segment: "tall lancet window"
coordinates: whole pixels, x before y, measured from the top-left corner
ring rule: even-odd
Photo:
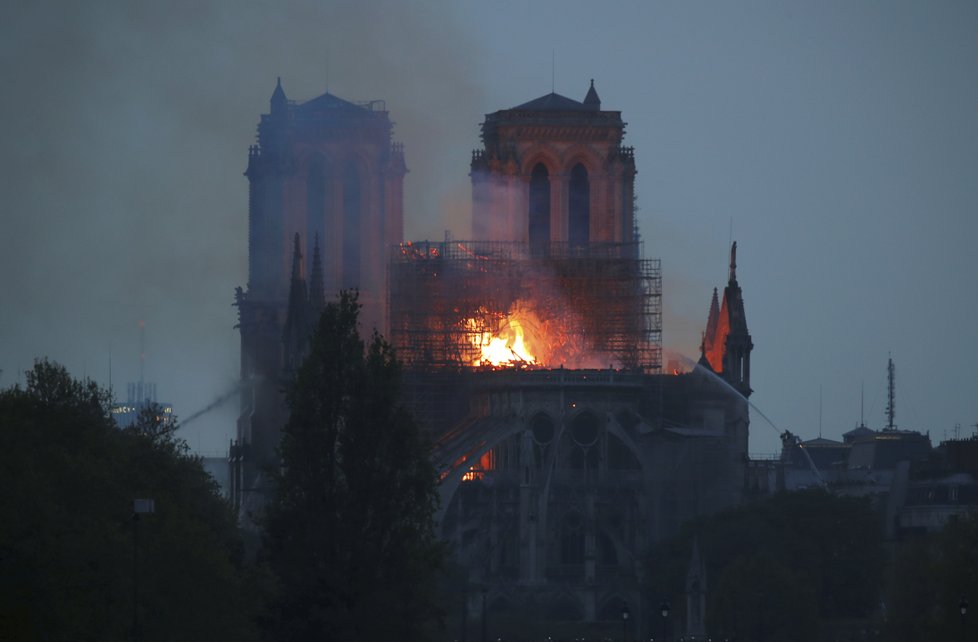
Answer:
[[[590,213],[590,192],[588,174],[586,168],[581,164],[576,164],[571,171],[569,187],[569,243],[572,248],[579,248],[584,247],[589,243]]]
[[[550,183],[548,170],[542,163],[538,163],[532,170],[529,191],[529,206],[528,227],[530,248],[533,254],[540,254],[545,252],[550,240]]]
[[[306,228],[304,237],[307,247],[304,253],[311,260],[313,253],[314,239],[319,238],[321,243],[325,236],[325,206],[326,202],[325,187],[325,165],[321,157],[317,156],[309,161],[306,183]]]
[[[343,271],[342,288],[355,288],[360,286],[360,264],[362,205],[360,178],[356,167],[352,163],[346,166],[343,183],[343,230],[342,261]]]

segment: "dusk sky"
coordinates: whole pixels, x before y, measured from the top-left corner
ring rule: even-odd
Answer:
[[[5,98],[0,105],[0,371],[0,388],[15,384],[36,357],[46,356],[108,385],[110,360],[115,391],[139,377],[139,319],[146,322],[146,377],[184,418],[232,388],[240,372],[233,288],[245,285],[247,257],[247,149],[279,75],[289,99],[307,100],[327,91],[350,100],[385,99],[407,158],[405,225],[408,239],[469,235],[469,161],[484,114],[531,100],[552,90],[581,101],[593,77],[605,109],[619,110],[628,124],[625,143],[635,148],[640,226],[647,256],[663,259],[664,346],[695,359],[713,288],[726,284],[729,240],[738,241],[738,274],[753,342],[751,401],[777,428],[752,413],[751,453],[777,452],[779,429],[817,437],[822,393],[822,436],[836,438],[859,423],[861,386],[865,387],[865,422],[874,429],[884,425],[887,356],[896,362],[896,424],[929,432],[935,444],[961,424],[963,434],[974,433],[978,406],[978,2],[940,1],[542,2],[143,2],[14,0],[0,6],[0,58]],[[236,400],[186,426],[184,434],[193,448],[222,455],[235,430]]]

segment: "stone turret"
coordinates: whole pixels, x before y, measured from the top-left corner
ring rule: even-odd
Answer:
[[[591,79],[590,83],[590,87],[583,102],[584,105],[588,108],[595,111],[600,111],[601,103],[600,99],[594,87],[594,79]]]

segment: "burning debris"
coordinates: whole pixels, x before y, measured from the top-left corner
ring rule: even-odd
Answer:
[[[463,331],[472,345],[480,350],[480,355],[470,364],[475,367],[483,366],[534,365],[538,359],[533,353],[539,354],[539,349],[535,348],[532,354],[527,345],[528,336],[533,336],[529,343],[536,345],[540,337],[539,321],[531,311],[521,309],[517,303],[505,314],[491,312],[483,308],[479,309],[479,317],[465,319],[463,323]]]

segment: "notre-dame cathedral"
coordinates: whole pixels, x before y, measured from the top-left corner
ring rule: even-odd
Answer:
[[[471,154],[473,239],[406,242],[403,238],[404,149],[392,139],[392,124],[383,102],[352,103],[327,93],[306,102],[290,101],[278,83],[249,152],[249,267],[247,287],[236,292],[241,343],[242,408],[232,452],[232,496],[242,515],[260,506],[263,468],[272,463],[286,412],[281,392],[284,376],[301,357],[304,338],[326,298],[343,288],[359,288],[364,328],[381,327],[406,367],[406,401],[430,434],[441,481],[440,533],[453,547],[467,575],[467,613],[505,623],[508,613],[529,608],[540,617],[562,623],[620,623],[623,605],[631,612],[631,636],[648,635],[660,596],[649,595],[644,557],[652,543],[676,532],[685,520],[738,504],[747,482],[751,341],[736,273],[736,243],[722,300],[714,290],[697,364],[663,363],[661,280],[658,261],[644,258],[635,217],[635,152],[625,144],[622,112],[603,109],[593,81],[582,102],[553,93],[485,116],[481,147]]]

